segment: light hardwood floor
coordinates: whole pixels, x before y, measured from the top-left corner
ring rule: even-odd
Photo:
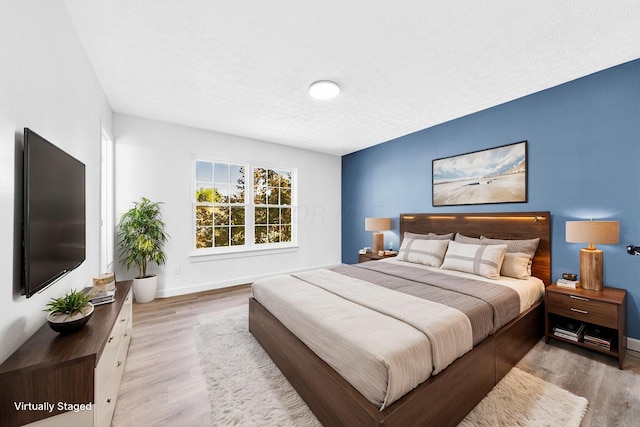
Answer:
[[[133,334],[112,423],[114,427],[129,426],[207,426],[209,422],[209,405],[206,387],[195,345],[193,329],[198,323],[197,317],[248,304],[249,286],[242,286],[226,291],[214,291],[156,300],[146,304],[133,304]],[[589,407],[582,426],[640,426],[640,359],[627,355],[623,370],[617,369],[617,361],[606,356],[553,340],[548,346],[541,340],[517,365],[521,369],[588,399]]]

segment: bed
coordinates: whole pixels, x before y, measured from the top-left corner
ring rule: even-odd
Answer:
[[[304,338],[309,346],[297,337],[296,324],[282,315],[286,308],[280,309],[267,300],[274,314],[254,298],[250,298],[249,329],[318,418],[325,425],[373,426],[378,425],[456,425],[530,349],[543,335],[543,309],[541,300],[515,314],[515,319],[498,325],[479,341],[474,330],[472,348],[446,362],[440,372],[419,380],[416,387],[389,400],[377,402],[360,385],[352,386],[353,380],[332,367],[333,361],[323,354],[328,363],[309,348],[313,343]],[[471,238],[485,237],[496,239],[540,239],[530,268],[533,276],[539,278],[545,286],[550,284],[551,271],[550,218],[549,212],[524,212],[520,213],[448,214],[404,214],[400,216],[400,235],[435,233],[439,235],[456,232]],[[295,286],[296,281],[315,281],[324,275],[329,287],[333,278],[340,279],[356,270],[361,276],[349,279],[355,281],[355,285],[365,286],[370,275],[380,274],[375,270],[390,268],[375,260],[369,267],[356,269],[343,266],[334,271],[325,271],[279,278],[283,286]],[[313,293],[307,299],[314,301],[321,294]],[[402,279],[404,284],[414,281],[412,277]],[[439,353],[433,351],[434,367]],[[392,342],[393,334],[387,334],[386,340]],[[334,300],[329,300],[324,306],[334,305]],[[384,290],[381,299],[385,298]]]

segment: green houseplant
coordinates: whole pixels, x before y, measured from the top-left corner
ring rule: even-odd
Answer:
[[[88,295],[80,291],[74,289],[67,292],[63,297],[53,298],[47,303],[47,307],[44,311],[49,312],[47,320],[51,328],[55,331],[61,333],[69,333],[74,332],[80,329],[86,324],[93,313],[94,307]]]
[[[163,248],[169,237],[165,230],[165,224],[162,220],[161,207],[162,202],[153,202],[143,196],[140,202],[134,202],[134,206],[121,217],[118,226],[118,235],[120,250],[120,262],[128,269],[134,266],[138,269],[138,274],[134,280],[133,287],[135,297],[137,302],[142,303],[152,301],[155,297],[157,289],[157,275],[147,275],[147,267],[149,263],[153,262],[160,266],[166,263],[166,255]]]

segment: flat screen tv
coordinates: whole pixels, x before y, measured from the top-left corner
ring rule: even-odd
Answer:
[[[86,221],[85,206],[85,165],[31,130],[25,127],[24,134],[24,177],[23,236],[23,269],[22,292],[28,298],[52,284],[77,267],[85,260],[86,253],[85,228]]]

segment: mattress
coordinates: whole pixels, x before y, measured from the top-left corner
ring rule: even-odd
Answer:
[[[517,316],[543,295],[544,287],[541,281],[508,279],[483,280],[477,276],[420,266],[400,261],[385,260],[300,273],[295,275],[276,276],[255,282],[252,287],[253,296],[296,336],[378,408],[383,409],[433,375],[437,374],[488,336]]]

